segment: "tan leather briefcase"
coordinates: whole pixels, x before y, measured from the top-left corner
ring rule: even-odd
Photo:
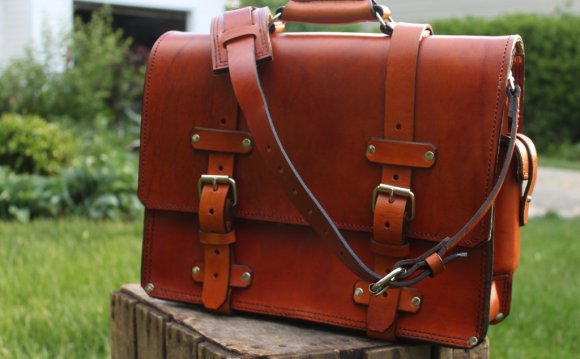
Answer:
[[[498,323],[509,314],[512,277],[518,263],[520,226],[525,224],[536,173],[536,153],[531,140],[519,133],[522,126],[521,104],[524,79],[524,52],[521,37],[434,36],[429,25],[394,23],[387,9],[369,0],[335,1],[291,0],[273,19],[267,8],[230,10],[213,21],[210,35],[169,31],[158,40],[150,57],[145,86],[141,142],[139,196],[146,208],[141,285],[153,297],[202,304],[207,309],[223,313],[241,311],[299,319],[367,332],[370,336],[390,340],[405,338],[468,348],[485,338],[488,323]],[[379,21],[382,34],[283,33],[283,22],[339,23],[374,20]]]

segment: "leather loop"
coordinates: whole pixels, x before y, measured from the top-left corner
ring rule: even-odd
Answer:
[[[249,36],[256,38],[258,38],[260,29],[257,25],[248,25],[240,27],[231,29],[224,32],[219,35],[218,39],[221,46],[225,46],[229,41],[242,37]]]
[[[430,276],[433,277],[444,271],[445,267],[442,259],[437,253],[433,253],[424,260],[427,264],[431,272]]]
[[[232,244],[236,242],[235,231],[231,231],[226,233],[213,233],[200,231],[200,242],[205,245],[221,245]]]
[[[528,180],[525,188],[524,188],[520,206],[520,225],[525,225],[528,221],[528,216],[529,206],[532,200],[532,196],[537,177],[538,161],[536,148],[531,139],[521,133],[517,135],[517,141],[524,144],[528,158],[527,160],[528,166]]]
[[[401,141],[386,139],[370,139],[367,144],[367,152],[366,156],[369,161],[386,165],[392,165],[409,167],[426,168],[432,167],[435,163],[435,156],[436,150],[435,146],[429,143],[423,143],[407,141]]]
[[[235,131],[215,129],[205,128],[194,128],[192,135],[192,147],[197,150],[242,154],[246,154],[252,151],[253,142],[249,133],[244,131]]]

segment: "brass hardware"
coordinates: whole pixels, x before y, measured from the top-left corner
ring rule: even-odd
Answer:
[[[435,155],[433,151],[427,151],[424,156],[425,160],[429,161],[433,161],[435,157]]]
[[[218,188],[217,184],[229,184],[232,190],[233,200],[232,206],[235,206],[237,203],[237,189],[235,180],[228,176],[222,175],[213,175],[203,174],[198,181],[198,193],[201,197],[201,193],[203,185],[207,183],[211,183],[215,192]]]
[[[475,346],[478,342],[479,341],[477,337],[473,336],[474,337],[469,338],[469,341],[468,342],[470,346]]]
[[[199,134],[193,134],[191,140],[194,144],[195,143],[199,142],[201,137],[200,136]]]
[[[198,266],[194,266],[192,270],[192,274],[195,276],[199,275],[201,272],[201,268]]]
[[[363,295],[364,294],[364,290],[362,288],[358,287],[356,288],[355,288],[354,292],[354,296],[359,297]]]
[[[372,212],[374,213],[377,198],[379,193],[389,193],[389,202],[394,202],[394,196],[396,195],[408,198],[411,200],[411,214],[408,218],[409,222],[413,220],[415,216],[415,197],[413,192],[409,189],[388,185],[382,183],[374,189],[372,196]]]
[[[501,313],[498,313],[494,319],[496,321],[500,321],[504,319],[504,314],[500,312]]]
[[[155,288],[153,284],[152,283],[148,283],[145,288],[145,290],[147,293],[151,293]]]
[[[242,280],[247,282],[251,280],[252,276],[250,272],[244,272],[243,274],[242,272],[241,278]]]
[[[245,147],[250,147],[252,143],[251,140],[252,139],[246,138],[245,137],[242,141],[242,146]]]
[[[413,305],[413,306],[418,308],[419,306],[420,308],[421,302],[421,298],[417,296],[416,296],[411,299],[411,305]]]
[[[367,152],[371,154],[375,153],[376,151],[376,147],[373,145],[369,145],[367,148]]]
[[[397,267],[385,276],[376,282],[369,285],[369,290],[374,296],[378,296],[385,292],[386,289],[388,288],[391,281],[396,279],[398,275],[404,271],[401,267]]]
[[[526,200],[528,203],[532,202],[532,196],[527,196]]]

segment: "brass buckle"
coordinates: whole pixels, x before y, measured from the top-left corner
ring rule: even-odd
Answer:
[[[232,206],[235,206],[237,203],[237,190],[236,183],[234,179],[228,176],[222,175],[213,175],[203,174],[198,181],[198,195],[201,196],[202,187],[205,184],[211,183],[213,186],[213,190],[216,191],[218,184],[229,184],[232,190],[233,200]]]
[[[414,194],[410,189],[394,186],[383,184],[382,183],[373,190],[372,201],[372,210],[374,214],[376,205],[376,201],[379,193],[389,193],[389,201],[390,203],[394,202],[394,195],[401,196],[407,198],[411,200],[411,214],[408,218],[409,221],[412,221],[415,217],[415,198]]]

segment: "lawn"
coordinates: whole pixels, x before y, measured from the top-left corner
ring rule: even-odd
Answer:
[[[92,222],[80,220],[61,221],[38,221],[30,224],[0,223],[0,358],[104,358],[110,356],[109,341],[109,293],[124,283],[138,281],[139,275],[141,222],[122,223]],[[578,304],[580,295],[580,278],[577,274],[580,244],[577,238],[580,231],[580,219],[541,218],[532,220],[523,233],[521,266],[516,278],[512,315],[501,325],[490,328],[492,358],[572,358],[580,351],[578,343],[580,312]]]

